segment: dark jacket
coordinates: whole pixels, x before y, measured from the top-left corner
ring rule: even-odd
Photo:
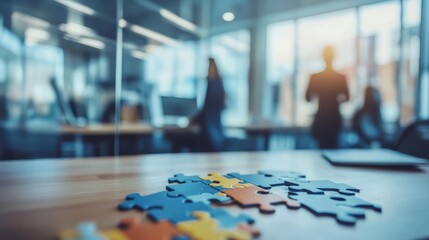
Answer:
[[[195,122],[199,124],[201,128],[201,143],[204,150],[209,151],[221,151],[224,147],[226,139],[223,130],[223,126],[222,122],[221,117],[222,112],[225,106],[225,92],[222,80],[219,78],[208,80],[206,94],[204,104],[201,110],[195,119]]]

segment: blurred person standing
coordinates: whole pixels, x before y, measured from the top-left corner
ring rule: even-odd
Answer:
[[[375,146],[380,145],[383,139],[384,133],[383,126],[383,122],[381,114],[381,95],[378,89],[368,85],[365,89],[364,100],[363,106],[356,112],[353,118],[353,128],[358,135],[360,140],[359,145],[363,147]]]
[[[207,88],[203,107],[195,117],[191,119],[190,123],[199,125],[201,129],[200,139],[199,143],[202,150],[211,152],[216,151],[222,151],[225,146],[226,138],[223,131],[223,126],[221,118],[222,113],[225,107],[226,96],[222,78],[219,73],[217,65],[213,58],[209,58],[209,62],[207,78]]]
[[[311,131],[314,137],[318,140],[320,148],[325,149],[337,148],[338,137],[342,126],[342,121],[339,109],[340,104],[349,100],[349,94],[345,75],[339,73],[333,68],[334,50],[332,46],[326,46],[323,52],[323,56],[325,64],[325,68],[322,72],[316,73],[311,75],[306,93],[306,100],[311,101],[316,98],[318,99],[318,109],[315,116]]]

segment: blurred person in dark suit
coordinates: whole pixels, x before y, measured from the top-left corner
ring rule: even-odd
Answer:
[[[200,139],[201,139],[200,143],[203,151],[221,151],[224,149],[226,140],[223,130],[223,126],[221,118],[222,112],[225,107],[226,96],[222,79],[219,73],[216,62],[213,58],[209,58],[209,63],[207,79],[207,88],[203,107],[195,117],[191,119],[190,124],[196,124],[200,126],[201,130]]]
[[[353,128],[359,136],[360,140],[360,146],[367,147],[373,145],[376,143],[380,143],[383,137],[384,133],[382,125],[381,106],[381,96],[379,91],[376,87],[368,86],[365,90],[364,101],[363,105],[355,114],[353,118]]]
[[[323,56],[325,63],[325,68],[322,72],[316,73],[311,75],[306,93],[306,100],[311,101],[316,98],[318,99],[318,109],[314,119],[311,131],[314,137],[318,140],[320,148],[325,149],[336,148],[339,134],[342,126],[342,121],[339,109],[341,103],[349,100],[349,94],[345,75],[339,73],[333,68],[334,50],[332,46],[326,46],[323,52]]]

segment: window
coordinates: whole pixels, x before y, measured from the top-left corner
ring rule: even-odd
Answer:
[[[399,52],[400,16],[400,6],[399,1],[390,1],[377,4],[365,6],[360,9],[361,34],[360,45],[362,77],[363,88],[366,85],[373,85],[379,88],[382,99],[382,115],[385,122],[396,122],[399,117],[399,111],[397,86],[396,81],[398,58]],[[383,13],[383,17],[380,17],[380,13]]]
[[[406,124],[411,121],[414,117],[416,89],[419,70],[420,33],[419,32],[420,26],[421,0],[408,0],[404,2],[403,37],[402,43],[403,50],[402,54],[403,58],[402,63],[402,76],[399,89],[401,92],[401,104],[400,108],[401,114],[401,123]]]
[[[209,42],[210,46],[210,55],[215,58],[221,75],[222,76],[227,98],[226,109],[223,116],[226,123],[241,123],[247,121],[248,107],[248,79],[249,61],[250,35],[248,30],[240,30],[238,31],[230,32],[212,37]]]
[[[196,43],[191,41],[189,42],[182,42],[175,46],[165,46],[159,47],[150,52],[145,59],[145,80],[152,83],[159,89],[157,89],[160,95],[183,97],[195,97],[196,91]]]
[[[267,29],[266,78],[268,84],[270,100],[270,114],[276,118],[286,123],[289,123],[293,121],[294,94],[293,87],[295,68],[295,26],[293,21],[286,21],[268,25]]]

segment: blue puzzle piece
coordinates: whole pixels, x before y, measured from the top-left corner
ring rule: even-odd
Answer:
[[[274,170],[259,170],[258,173],[264,175],[277,177],[281,179],[301,179],[306,177],[303,173],[292,171]]]
[[[326,191],[336,191],[342,194],[347,195],[353,195],[361,190],[358,189],[353,187],[346,184],[340,183],[336,183],[331,181],[325,180],[315,180],[307,181],[303,180],[285,179],[285,184],[290,187],[288,188],[292,191],[305,191],[314,194],[323,194],[325,190]]]
[[[195,220],[196,218],[192,216],[192,212],[197,211],[201,211],[210,212],[215,209],[207,205],[199,202],[195,202],[186,201],[186,198],[182,197],[170,197],[167,195],[168,191],[163,191],[145,196],[143,196],[137,193],[129,194],[126,198],[127,200],[119,204],[119,209],[126,210],[134,208],[140,209],[148,212],[148,216],[152,219],[156,221],[164,220],[168,220],[174,223],[185,221]]]
[[[175,173],[174,177],[169,178],[168,181],[169,183],[173,183],[175,182],[179,183],[192,182],[196,182],[203,181],[200,177],[195,175],[193,176],[185,176],[184,174],[180,173],[176,174]]]
[[[284,180],[281,179],[273,176],[258,174],[244,174],[244,175],[237,173],[229,173],[228,175],[232,176],[236,178],[260,187],[265,189],[269,189],[273,186],[279,186],[284,185]]]
[[[231,215],[229,212],[223,209],[218,208],[218,209],[213,210],[211,214],[214,219],[218,220],[220,227],[224,229],[235,229],[238,225],[242,223],[252,224],[256,221],[254,219],[247,215],[243,214],[236,216]]]
[[[167,220],[175,224],[180,222],[193,220],[197,219],[192,215],[193,212],[198,211],[210,212],[214,209],[209,205],[199,202],[192,202],[178,203],[165,206],[158,208],[150,209],[148,216],[155,221]]]
[[[323,194],[319,194],[315,195],[302,192],[289,194],[290,198],[295,199],[305,207],[317,215],[334,216],[339,223],[354,225],[358,218],[362,218],[365,216],[365,212],[363,208],[371,208],[377,211],[381,211],[381,207],[368,202],[358,198],[354,196],[347,196],[336,193],[332,193],[328,195]]]
[[[165,188],[170,191],[168,192],[168,196],[175,197],[180,196],[184,196],[184,197],[197,195],[205,193],[215,194],[219,192],[221,192],[220,191],[202,182],[185,182],[187,183],[173,185],[169,185]]]
[[[155,206],[164,205],[174,202],[180,201],[181,202],[185,202],[186,198],[180,197],[176,198],[167,196],[168,191],[162,191],[160,192],[143,196],[139,193],[135,193],[129,194],[126,197],[126,201],[121,202],[117,207],[121,210],[129,210],[133,208],[135,208],[143,211]]]
[[[232,200],[230,197],[226,196],[221,196],[216,194],[210,193],[202,193],[202,194],[190,196],[186,196],[186,198],[192,202],[201,202],[208,205],[212,202],[209,201],[214,201],[222,203],[226,203],[232,201]]]

